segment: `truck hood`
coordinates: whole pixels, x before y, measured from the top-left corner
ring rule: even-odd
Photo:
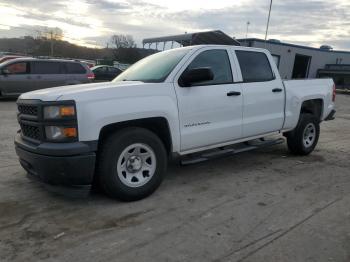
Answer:
[[[125,81],[123,82],[108,82],[85,84],[75,85],[63,86],[51,88],[43,89],[25,93],[20,96],[20,99],[38,99],[44,101],[72,100],[77,100],[85,98],[87,96],[92,98],[102,94],[105,94],[107,97],[107,93],[116,94],[118,93],[120,95],[121,91],[116,92],[116,89],[119,89],[123,87],[137,87],[144,86],[149,84],[137,81]]]

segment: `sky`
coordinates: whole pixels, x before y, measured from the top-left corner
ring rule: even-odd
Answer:
[[[57,27],[63,30],[64,39],[74,43],[91,47],[105,47],[113,34],[128,34],[133,36],[138,46],[142,46],[142,39],[144,38],[211,30],[221,30],[232,37],[245,38],[247,31],[247,24],[249,20],[248,37],[264,38],[270,0],[40,0],[0,0],[0,37],[17,37],[27,35],[36,36],[43,27]],[[350,0],[274,0],[273,2],[268,39],[279,39],[280,41],[317,47],[324,44],[330,45],[335,49],[350,50]]]

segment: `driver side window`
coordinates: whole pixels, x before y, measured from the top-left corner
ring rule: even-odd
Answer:
[[[213,80],[202,82],[196,83],[192,86],[215,85],[233,83],[232,71],[228,55],[226,50],[220,49],[216,50],[210,50],[204,51],[197,56],[189,65],[186,70],[189,70],[197,68],[209,68],[213,71],[214,76]]]
[[[18,62],[20,63],[15,63],[11,64],[4,68],[10,74],[27,74],[29,70],[28,69],[28,63],[26,62]]]

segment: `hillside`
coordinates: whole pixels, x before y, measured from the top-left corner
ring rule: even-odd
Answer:
[[[54,57],[72,58],[87,59],[91,60],[100,59],[113,59],[123,63],[133,63],[146,56],[155,52],[155,50],[142,49],[138,48],[121,48],[117,49],[109,48],[90,48],[73,44],[66,41],[58,40],[54,40]],[[35,56],[49,56],[51,49],[51,42],[46,39],[38,39],[28,36],[21,38],[0,38],[0,51],[5,52],[12,52]]]

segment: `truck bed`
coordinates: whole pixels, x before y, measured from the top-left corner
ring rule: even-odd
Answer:
[[[304,80],[289,80],[283,81],[284,86],[286,91],[286,104],[285,113],[286,117],[284,127],[284,129],[287,129],[295,127],[298,120],[299,115],[295,114],[296,110],[301,108],[302,102],[306,100],[317,99],[323,98],[323,104],[327,106],[322,110],[321,120],[325,119],[334,107],[334,104],[332,100],[333,90],[334,83],[332,79],[308,79]]]

